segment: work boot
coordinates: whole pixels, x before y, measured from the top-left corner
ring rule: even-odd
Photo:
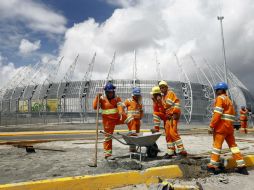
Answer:
[[[111,155],[105,155],[105,157],[104,158],[109,161],[114,160],[116,159]]]
[[[241,174],[245,175],[249,175],[249,172],[248,172],[246,167],[239,167],[237,168],[236,168],[235,172]]]
[[[157,133],[159,131],[155,129],[152,129],[150,130],[152,134]]]
[[[205,172],[205,170],[209,173],[211,173],[215,175],[217,175],[222,172],[220,170],[219,168],[209,167],[206,165],[201,165],[201,170],[204,170]]]
[[[209,167],[207,167],[207,172],[211,173],[215,175],[217,175],[222,172],[217,168]]]
[[[183,157],[187,157],[187,152],[186,151],[182,151],[178,154]]]
[[[172,159],[174,155],[169,155],[167,152],[163,157],[163,159]]]

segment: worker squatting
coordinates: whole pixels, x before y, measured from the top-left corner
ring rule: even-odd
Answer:
[[[109,81],[104,87],[105,95],[98,94],[94,100],[93,105],[95,110],[99,106],[102,110],[102,118],[105,135],[104,144],[103,142],[105,159],[114,159],[112,156],[112,136],[109,134],[113,134],[116,125],[123,124],[127,124],[129,131],[129,135],[135,136],[139,134],[141,121],[143,115],[141,89],[137,87],[133,88],[132,97],[123,102],[120,97],[116,96],[115,91],[116,87]],[[216,96],[213,115],[208,132],[213,135],[213,149],[211,155],[210,162],[207,166],[207,170],[215,174],[221,172],[220,161],[220,154],[224,140],[226,141],[237,164],[236,172],[243,174],[248,175],[244,160],[235,142],[233,123],[235,119],[235,111],[232,103],[226,92],[228,89],[228,85],[223,82],[219,82],[214,88]],[[163,124],[163,128],[165,132],[167,147],[167,151],[164,156],[164,159],[171,159],[178,154],[178,156],[187,157],[187,151],[185,150],[183,142],[178,132],[177,126],[181,115],[180,100],[176,95],[169,87],[166,81],[160,81],[158,86],[153,87],[150,94],[153,102],[153,120],[154,126],[151,130],[152,133],[159,132],[161,124]],[[241,118],[242,125],[246,123],[245,112],[241,112]],[[132,152],[136,151],[136,146],[130,146],[130,151]],[[246,125],[241,127],[245,129]]]

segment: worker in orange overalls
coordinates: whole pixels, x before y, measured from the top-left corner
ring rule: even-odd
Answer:
[[[219,82],[214,88],[216,92],[216,96],[214,107],[214,111],[213,116],[211,120],[210,125],[208,132],[213,135],[213,149],[211,155],[210,162],[207,166],[208,171],[216,174],[220,172],[219,165],[220,167],[220,155],[223,142],[226,141],[232,153],[232,155],[236,162],[237,166],[236,172],[241,174],[248,175],[248,172],[245,165],[245,162],[235,141],[233,123],[235,119],[235,112],[232,101],[230,99],[226,94],[226,90],[228,90],[228,85],[223,82]]]
[[[170,91],[166,81],[160,81],[159,84],[160,89],[162,93],[162,103],[164,107],[167,119],[165,125],[165,129],[167,145],[168,150],[166,155],[163,157],[171,159],[176,153],[176,149],[181,156],[187,156],[187,153],[185,149],[181,138],[178,132],[177,127],[180,117],[181,113],[180,106],[180,101],[176,95],[171,89]]]
[[[247,127],[248,119],[248,110],[245,106],[241,106],[240,115],[240,119],[241,125],[240,132],[243,133],[247,134],[247,129],[248,125]]]
[[[104,86],[105,96],[102,96],[102,94],[98,94],[95,98],[93,102],[93,108],[97,110],[98,97],[99,99],[99,105],[102,110],[102,118],[103,122],[104,132],[106,132],[103,144],[104,149],[104,153],[105,159],[114,159],[112,156],[112,136],[109,135],[114,133],[115,125],[124,124],[124,123],[128,125],[128,128],[132,128],[130,127],[135,124],[134,123],[133,118],[127,118],[127,116],[123,108],[123,104],[120,97],[119,97],[115,95],[115,89],[116,87],[110,82],[109,82]]]
[[[134,87],[132,93],[132,98],[127,99],[125,100],[124,105],[127,109],[127,120],[133,120],[133,124],[128,126],[129,128],[129,135],[133,136],[137,136],[140,131],[141,120],[143,116],[142,101],[141,93],[141,89],[138,87]],[[130,152],[134,152],[136,151],[136,147],[135,145],[131,145],[130,148]]]
[[[159,132],[160,128],[161,121],[163,121],[163,128],[165,127],[166,121],[167,120],[166,113],[164,107],[162,103],[162,97],[161,92],[159,86],[154,86],[156,87],[153,87],[151,92],[149,93],[152,95],[153,105],[153,120],[154,128],[150,130],[154,133],[157,132]]]

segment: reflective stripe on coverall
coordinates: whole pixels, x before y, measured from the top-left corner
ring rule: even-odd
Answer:
[[[110,100],[108,100],[106,96],[101,96],[99,103],[100,103],[100,107],[102,110],[102,118],[103,122],[104,132],[111,134],[113,134],[114,133],[115,125],[126,124],[128,125],[128,127],[133,125],[133,119],[128,119],[123,109],[123,105],[120,97],[116,97]],[[112,137],[106,134],[104,140],[103,144],[104,150],[104,155],[107,156],[111,156],[112,154]],[[96,96],[93,102],[93,108],[96,109],[97,107],[98,97]],[[122,120],[119,115],[119,114],[122,114]]]
[[[207,167],[214,168],[218,168],[219,164],[221,149],[224,141],[225,139],[232,153],[233,158],[236,160],[237,166],[237,167],[241,167],[245,166],[245,163],[239,149],[236,144],[235,141],[233,124],[232,124],[235,119],[235,113],[232,102],[226,94],[224,94],[217,97],[216,96],[214,107],[214,111],[213,116],[211,120],[210,127],[214,129],[213,138],[213,149],[211,155],[210,162]]]
[[[154,102],[154,107],[153,105],[154,111],[153,115],[154,129],[158,130],[159,132],[161,120],[162,121],[164,122],[164,126],[166,138],[167,146],[167,153],[172,156],[175,152],[177,146],[177,148],[178,152],[182,153],[186,153],[181,138],[178,133],[177,129],[177,125],[179,120],[179,117],[181,113],[180,108],[180,102],[179,100],[173,91],[168,91],[166,95],[163,98],[162,104],[158,102]],[[174,120],[173,115],[177,117]],[[171,119],[168,118],[170,117]]]
[[[167,93],[164,97],[163,95],[163,104],[165,108],[167,117],[168,116],[172,118],[171,119],[166,121],[165,128],[166,138],[168,150],[168,154],[171,155],[172,155],[175,153],[176,147],[179,153],[184,153],[186,154],[182,140],[178,132],[177,127],[180,117],[181,112],[180,107],[180,102],[178,98],[174,92],[170,90],[169,89]]]
[[[241,127],[240,132],[247,134],[247,130],[248,118],[248,110],[247,109],[245,110],[241,109],[240,112],[240,119]]]
[[[127,119],[132,119],[133,121],[133,125],[128,125],[129,129],[129,133],[133,135],[138,135],[136,134],[140,132],[140,120],[141,120],[143,116],[142,103],[140,102],[135,101],[133,98],[128,98],[130,99],[126,99],[126,102],[125,100],[124,105],[127,109]]]

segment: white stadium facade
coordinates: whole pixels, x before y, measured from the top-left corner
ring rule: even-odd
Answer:
[[[116,87],[116,92],[123,100],[131,96],[132,89],[135,85],[141,87],[143,104],[145,115],[142,121],[152,123],[152,104],[150,92],[152,87],[158,84],[160,77],[159,71],[156,79],[139,80],[135,76],[135,64],[133,67],[133,79],[114,79],[110,77],[110,74],[113,61],[110,65],[108,76],[106,80],[92,80],[93,67],[95,60],[95,54],[87,69],[82,80],[76,81],[72,80],[78,56],[59,82],[55,80],[62,59],[56,64],[43,65],[37,64],[32,67],[28,66],[16,73],[6,86],[1,89],[0,104],[0,125],[6,125],[60,122],[86,122],[93,121],[95,116],[95,112],[92,108],[92,102],[97,93],[102,92],[103,87],[107,81],[111,80]],[[207,122],[212,114],[212,106],[215,95],[212,87],[218,82],[223,81],[223,72],[218,65],[211,66],[207,63],[205,68],[202,68],[194,62],[195,69],[199,74],[195,73],[198,80],[192,80],[192,75],[188,73],[177,58],[177,64],[179,72],[179,79],[173,81],[167,80],[170,87],[174,90],[181,101],[182,114],[181,120],[188,123],[195,122]],[[245,106],[254,111],[254,98],[244,84],[228,69],[228,80],[230,89],[229,93],[234,103],[236,110],[239,110],[241,106]],[[45,79],[39,82],[38,77],[44,74]]]

